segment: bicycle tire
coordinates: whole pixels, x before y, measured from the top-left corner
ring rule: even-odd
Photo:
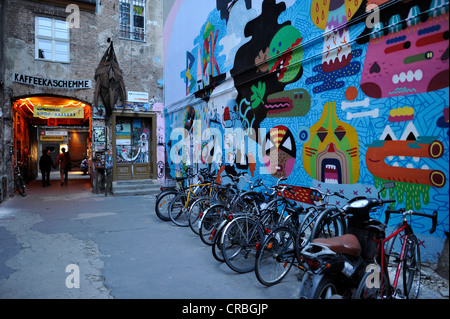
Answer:
[[[300,257],[300,253],[304,246],[310,242],[312,238],[312,233],[314,225],[314,221],[317,216],[317,211],[312,211],[307,213],[299,224],[298,231],[295,237],[295,256],[300,263],[301,258]]]
[[[178,193],[179,192],[174,190],[170,190],[162,193],[158,195],[158,196],[155,203],[155,212],[158,218],[162,220],[163,221],[171,221],[168,211],[169,205],[171,201]]]
[[[27,192],[28,190],[24,181],[22,177],[23,176],[18,176],[17,180],[17,184],[16,186],[17,190],[22,197],[23,197],[27,196]]]
[[[264,238],[264,231],[258,220],[247,216],[234,218],[230,223],[228,223],[222,235],[222,251],[226,264],[234,271],[240,273],[247,273],[254,270],[255,266],[255,261],[257,246],[263,242]]]
[[[340,236],[347,233],[347,227],[346,222],[341,214],[340,214],[335,210],[326,210],[321,213],[317,218],[316,222],[312,231],[312,239],[317,238],[328,238]]]
[[[266,286],[271,286],[277,284],[288,274],[293,264],[295,256],[294,254],[295,236],[293,230],[287,227],[279,227],[271,232],[264,241],[258,248],[256,255],[255,270],[256,277],[260,283]]]
[[[420,291],[421,275],[421,262],[420,249],[416,235],[411,235],[408,239],[405,250],[405,254],[403,260],[403,280],[404,296],[409,299],[417,299]]]
[[[224,218],[224,212],[226,208],[224,204],[215,204],[210,207],[204,212],[202,217],[200,221],[199,234],[200,238],[204,244],[210,246],[212,245],[217,232],[219,226]]]
[[[208,197],[202,197],[197,199],[196,199],[190,206],[188,214],[188,221],[190,229],[196,234],[198,235],[200,234],[199,227],[200,217],[205,210],[210,206],[210,198]]]
[[[189,225],[188,218],[188,209],[186,206],[187,199],[187,195],[183,193],[180,193],[170,202],[168,212],[169,212],[169,216],[172,222],[176,225],[182,227],[186,227]]]
[[[212,246],[212,252],[213,256],[217,261],[221,262],[225,262],[222,251],[222,243],[221,238],[222,240],[222,234],[226,226],[227,221],[223,221],[221,226],[219,226],[219,231],[218,229],[217,234],[214,238]]]
[[[381,282],[379,274],[378,276],[377,283],[371,280],[376,278],[372,270],[371,272],[367,272],[363,275],[357,288],[355,292],[352,296],[352,299],[383,299],[391,297],[391,289],[389,286],[389,280],[387,276],[386,272],[383,272],[383,282],[382,280],[383,286],[381,290]]]

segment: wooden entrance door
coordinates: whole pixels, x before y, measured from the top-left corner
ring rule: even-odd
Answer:
[[[115,123],[115,180],[124,180],[147,179],[152,178],[152,172],[153,162],[152,157],[154,156],[153,147],[153,123],[151,117],[135,117],[115,116]]]

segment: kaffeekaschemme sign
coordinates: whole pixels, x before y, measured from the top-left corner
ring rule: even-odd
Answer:
[[[75,89],[91,89],[91,80],[61,80],[44,78],[35,76],[31,76],[18,73],[13,73],[13,82],[29,85],[32,85],[44,87],[62,88]]]

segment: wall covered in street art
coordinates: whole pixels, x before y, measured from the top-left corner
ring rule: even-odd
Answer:
[[[349,198],[357,196],[376,196],[386,181],[394,181],[397,187],[382,192],[382,196],[396,200],[396,207],[431,213],[438,210],[438,228],[432,236],[428,233],[432,223],[426,218],[414,218],[413,223],[415,231],[420,234],[424,259],[438,257],[449,228],[449,41],[448,0],[264,0],[174,0],[164,9],[167,14],[164,25],[166,150],[170,176],[175,177],[185,165],[193,165],[195,171],[206,166],[221,176],[245,171],[248,178],[262,178],[269,185],[286,176],[284,183],[295,186],[317,188],[324,192],[338,192]],[[330,200],[341,207],[346,201],[338,198]],[[392,218],[390,225],[398,223],[400,219]],[[299,193],[292,198],[303,202]]]

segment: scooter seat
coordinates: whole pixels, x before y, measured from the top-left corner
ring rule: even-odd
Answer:
[[[316,238],[311,242],[321,244],[327,247],[331,250],[337,253],[350,255],[355,256],[359,256],[361,252],[361,247],[359,242],[356,236],[351,234],[346,234],[341,236],[329,238]]]

